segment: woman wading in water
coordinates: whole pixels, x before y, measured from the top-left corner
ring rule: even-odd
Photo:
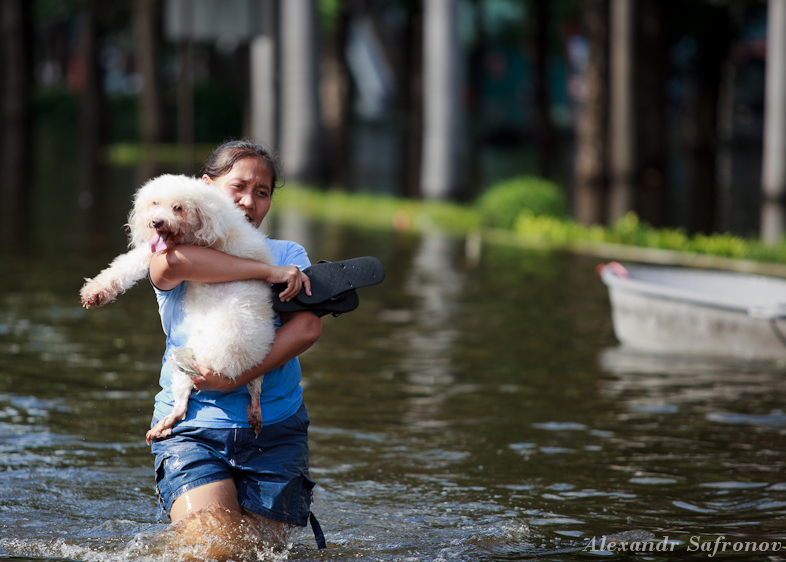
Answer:
[[[195,366],[200,374],[192,379],[196,391],[191,396],[186,419],[174,425],[172,435],[152,441],[160,514],[168,513],[181,544],[208,545],[210,558],[241,556],[254,540],[263,539],[272,544],[286,545],[291,526],[305,526],[309,520],[313,483],[309,476],[308,426],[309,420],[303,400],[300,365],[297,356],[311,347],[321,335],[321,318],[308,311],[282,313],[277,316],[275,341],[263,362],[234,380],[219,376],[199,364]],[[167,342],[165,356],[186,341],[188,330],[181,310],[186,281],[221,282],[261,278],[271,283],[289,283],[286,298],[295,295],[303,285],[309,291],[309,278],[300,271],[311,264],[303,247],[291,241],[267,240],[277,268],[224,254],[210,248],[180,245],[152,256],[149,275],[154,286]],[[264,147],[247,141],[232,141],[217,148],[206,165],[202,179],[232,199],[254,225],[259,226],[269,210],[278,175],[277,161]],[[264,426],[257,437],[247,422],[248,393],[246,383],[262,375],[261,409]],[[173,400],[170,383],[171,371],[165,360],[160,374],[161,391],[157,394],[151,427],[171,411]],[[318,524],[312,519],[315,535],[321,535]]]

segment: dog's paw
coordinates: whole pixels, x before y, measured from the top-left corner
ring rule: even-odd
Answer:
[[[173,432],[171,428],[163,430],[156,430],[156,428],[153,428],[146,433],[146,441],[148,445],[153,441],[157,439],[162,439],[168,436]]]
[[[86,308],[90,308],[102,306],[114,300],[117,296],[117,290],[111,286],[107,286],[89,278],[80,291],[81,303]]]
[[[175,422],[174,418],[170,420],[171,416],[168,416],[160,421],[146,433],[146,441],[149,445],[153,440],[162,439],[172,434],[172,428]]]
[[[259,407],[255,412],[251,405],[249,406],[247,412],[247,419],[251,427],[254,431],[256,436],[258,436],[263,426],[263,419]]]

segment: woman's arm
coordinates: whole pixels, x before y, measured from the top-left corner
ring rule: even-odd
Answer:
[[[270,283],[287,283],[287,288],[278,296],[282,301],[291,300],[300,290],[301,286],[305,286],[307,294],[311,295],[309,278],[295,266],[272,266],[254,260],[235,257],[210,248],[190,245],[178,245],[156,254],[151,259],[149,272],[151,281],[159,290],[171,290],[184,281],[195,281],[209,283],[225,282],[252,279],[266,280]]]
[[[213,390],[228,391],[233,390],[270,371],[282,365],[310,348],[320,338],[322,327],[321,319],[312,313],[307,311],[290,312],[281,314],[282,326],[276,332],[275,339],[268,354],[262,362],[234,379],[217,375],[210,369],[197,364],[193,365],[202,375],[190,377],[196,390]]]

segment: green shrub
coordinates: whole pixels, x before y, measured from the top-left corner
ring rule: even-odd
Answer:
[[[514,229],[518,232],[528,235],[536,239],[559,247],[571,242],[585,238],[586,229],[574,221],[566,220],[543,214],[537,216],[528,208],[519,213],[515,220]]]
[[[697,252],[734,258],[739,259],[745,258],[752,241],[747,242],[743,239],[727,233],[719,234],[716,233],[709,236],[701,234],[695,235],[691,242],[691,249]]]
[[[527,210],[534,216],[542,215],[561,218],[565,216],[565,197],[558,186],[546,180],[533,177],[516,177],[499,183],[488,189],[478,200],[478,208],[484,225],[511,230],[522,211]]]

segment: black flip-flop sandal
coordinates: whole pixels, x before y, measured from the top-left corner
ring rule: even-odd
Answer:
[[[381,283],[385,276],[384,268],[379,259],[369,256],[334,262],[322,261],[303,270],[309,277],[311,281],[311,295],[306,295],[305,290],[301,290],[296,298],[304,304],[316,304],[335,297],[349,290],[361,288]]]
[[[359,305],[356,289],[381,283],[385,276],[384,268],[379,259],[369,256],[334,262],[323,261],[302,270],[309,276],[311,283],[311,296],[307,295],[304,289],[294,298],[288,302],[281,302],[277,295],[285,289],[285,284],[278,284],[273,286],[274,297],[273,302],[274,309],[280,312],[288,312],[300,310],[311,310],[320,315],[330,313],[336,315],[353,310]]]
[[[330,314],[337,316],[343,313],[349,312],[355,309],[359,306],[359,297],[356,291],[353,289],[322,302],[314,304],[305,304],[299,301],[297,297],[287,302],[283,302],[278,299],[278,293],[273,294],[274,309],[279,312],[291,312],[307,310],[321,317]]]

